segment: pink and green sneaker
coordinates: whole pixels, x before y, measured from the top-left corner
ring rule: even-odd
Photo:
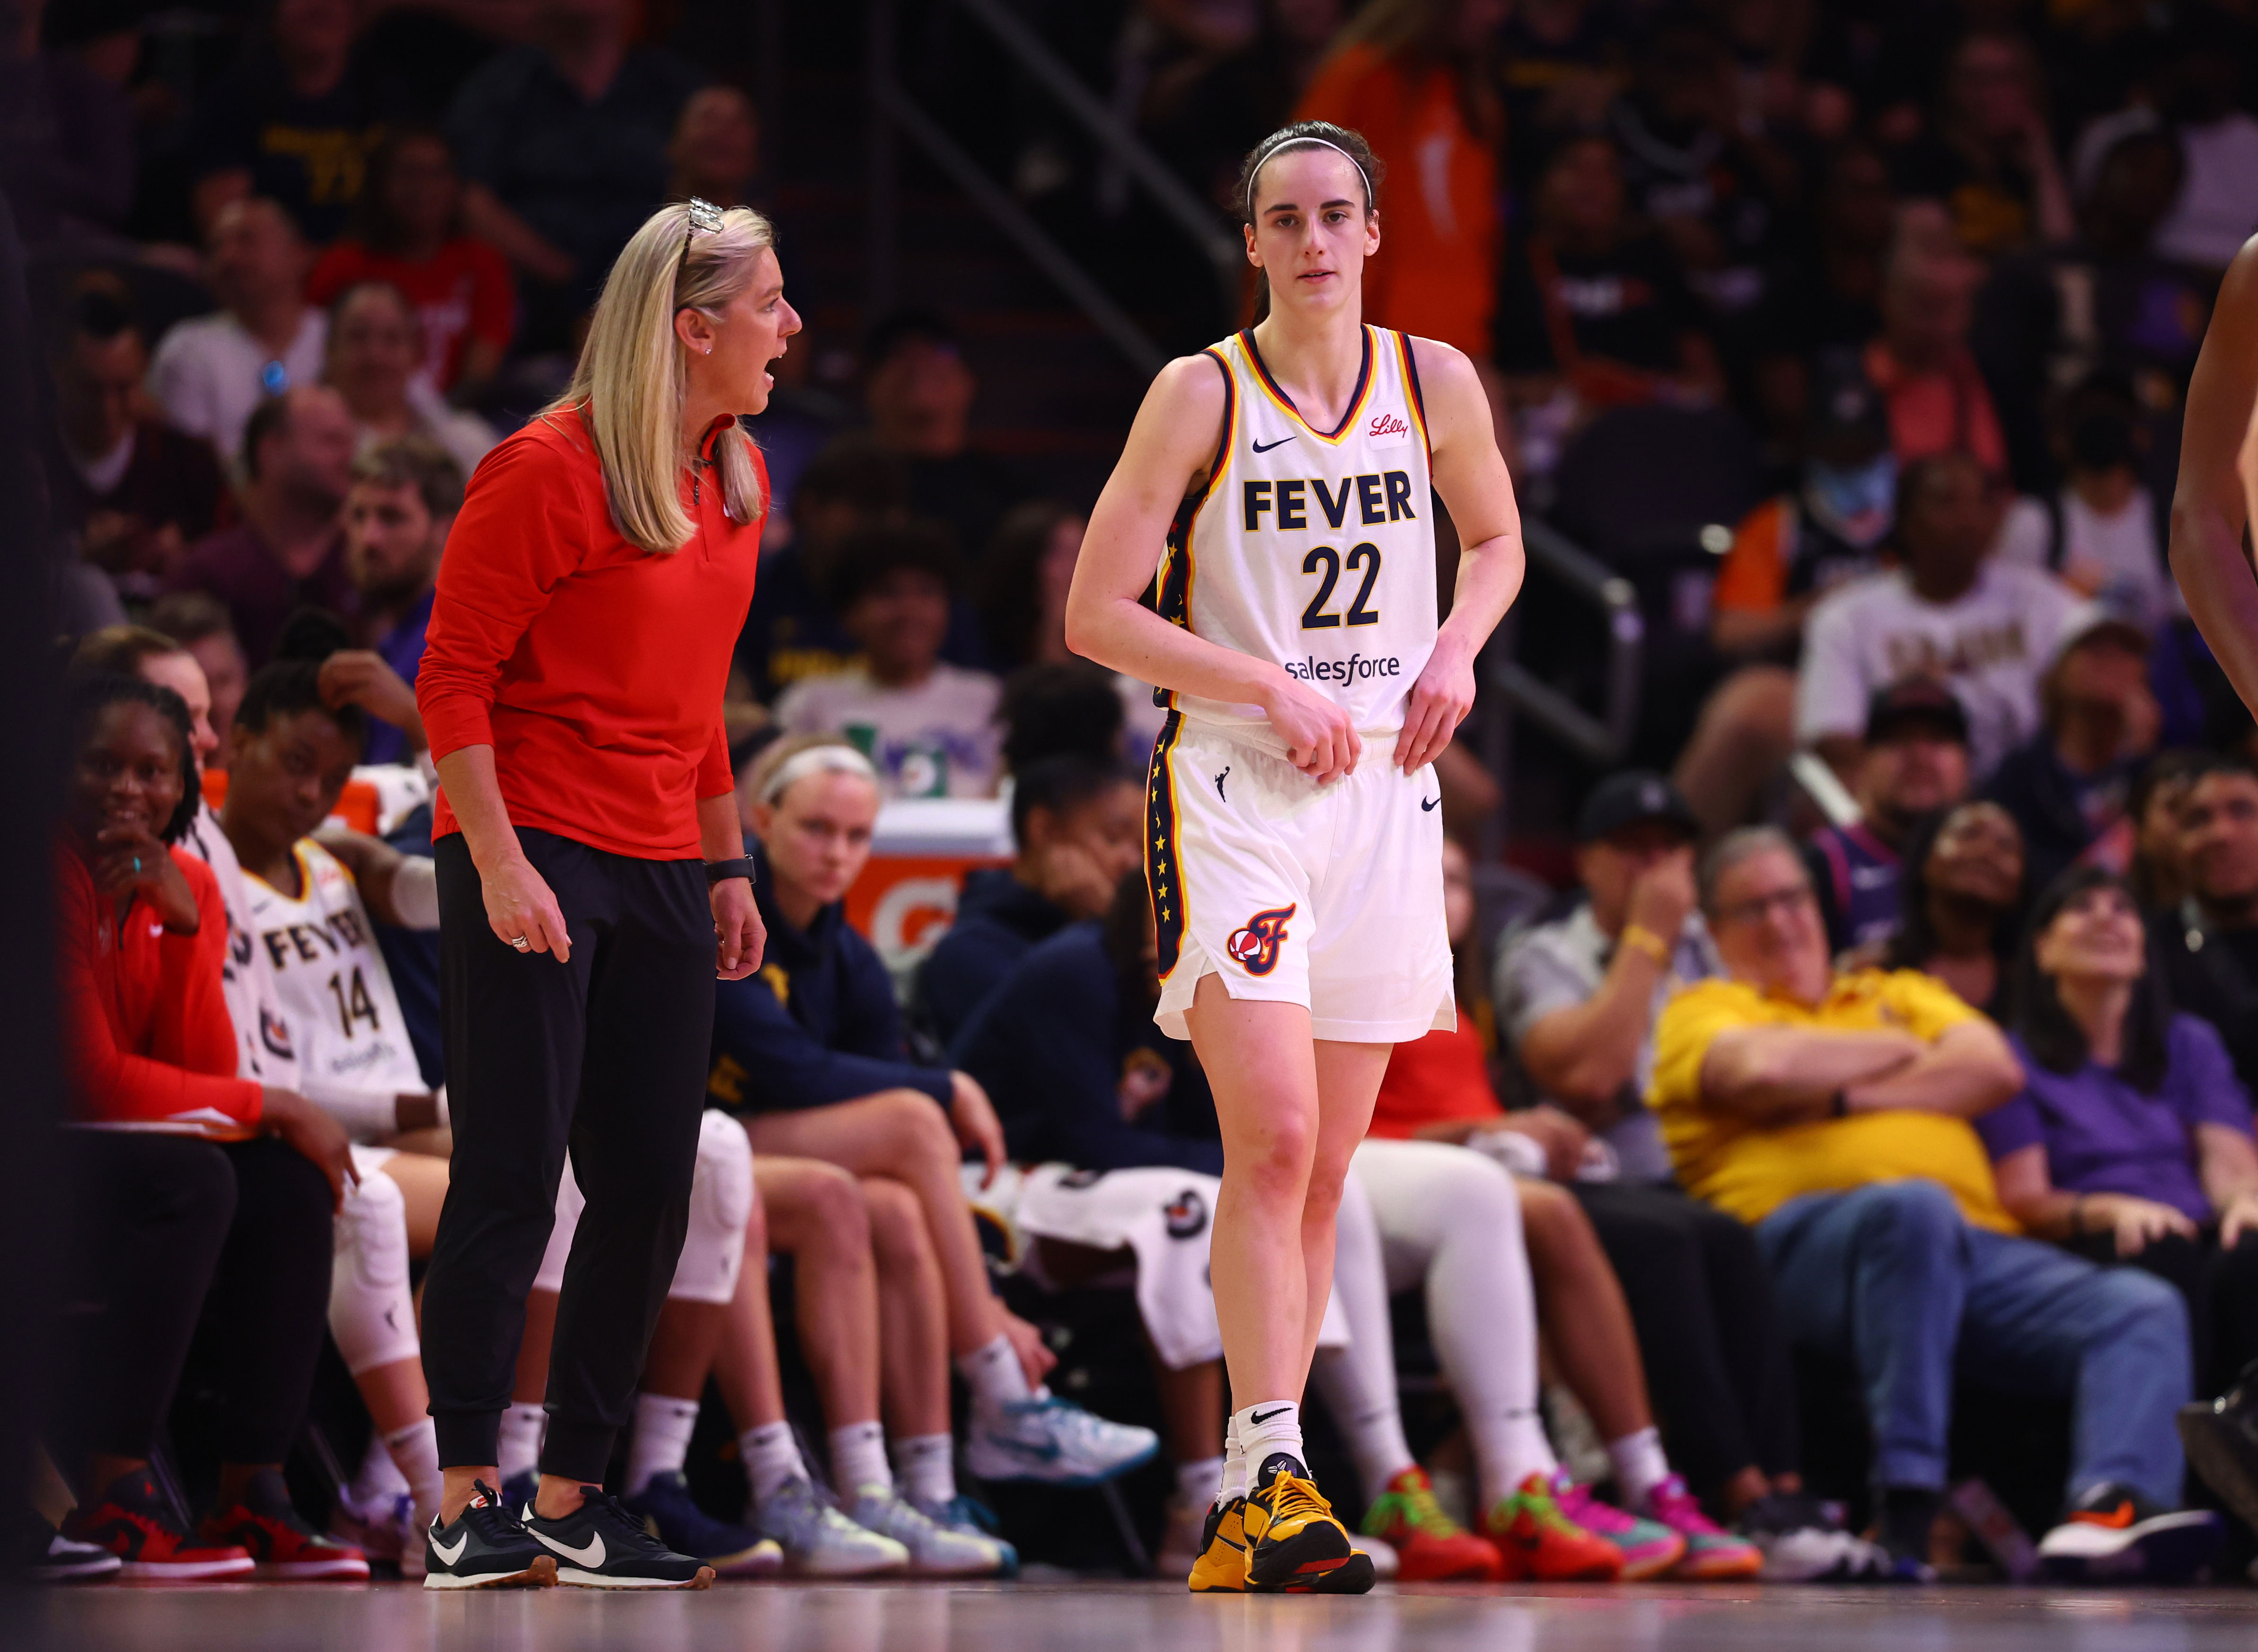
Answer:
[[[1685,1540],[1685,1551],[1670,1573],[1679,1579],[1704,1581],[1754,1577],[1763,1571],[1764,1553],[1747,1539],[1720,1528],[1706,1515],[1679,1475],[1672,1474],[1658,1485],[1649,1494],[1646,1512],[1652,1520],[1677,1533]]]
[[[1648,1581],[1668,1573],[1687,1552],[1687,1539],[1667,1526],[1630,1514],[1598,1499],[1588,1486],[1573,1483],[1564,1470],[1557,1472],[1552,1491],[1561,1513],[1580,1527],[1615,1546],[1622,1554],[1622,1581]]]

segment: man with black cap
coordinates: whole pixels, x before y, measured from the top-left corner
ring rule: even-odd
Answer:
[[[1509,936],[1496,966],[1493,989],[1504,1036],[1537,1086],[1613,1148],[1625,1181],[1670,1181],[1670,1163],[1657,1126],[1642,1100],[1651,1067],[1651,1027],[1664,1002],[1680,986],[1717,973],[1721,967],[1695,905],[1693,848],[1700,830],[1688,802],[1665,779],[1648,771],[1627,771],[1603,780],[1586,801],[1578,822],[1577,866],[1585,898],[1564,916],[1531,924]]]
[[[1713,587],[1710,641],[1735,669],[1711,694],[1673,775],[1708,831],[1720,831],[1745,822],[1794,747],[1794,673],[1810,609],[1828,591],[1878,568],[1881,546],[1893,523],[1896,466],[1882,403],[1853,351],[1823,352],[1814,365],[1800,483],[1794,488],[1764,501],[1740,521]]]
[[[1858,821],[1821,828],[1805,845],[1804,854],[1833,953],[1838,953],[1885,937],[1898,922],[1901,852],[1914,826],[1923,817],[1962,801],[1970,789],[1967,714],[1949,687],[1932,678],[1913,677],[1881,687],[1868,701],[1864,746],[1851,790],[1862,811]]]

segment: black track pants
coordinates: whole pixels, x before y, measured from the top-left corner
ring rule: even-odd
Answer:
[[[422,1354],[443,1467],[495,1463],[499,1417],[509,1402],[528,1295],[548,1241],[566,1149],[586,1201],[562,1285],[547,1393],[550,1419],[541,1463],[543,1472],[600,1482],[618,1430],[628,1419],[644,1356],[683,1243],[705,1094],[714,997],[715,938],[702,864],[617,857],[548,832],[520,831],[525,854],[555,894],[571,936],[571,961],[513,950],[489,928],[479,876],[459,833],[437,841],[443,1030],[454,1143],[450,1183],[425,1286]]]

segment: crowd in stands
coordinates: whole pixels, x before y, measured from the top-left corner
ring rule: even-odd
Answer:
[[[1473,851],[1512,776],[1453,745],[1441,771],[1459,1025],[1399,1048],[1345,1193],[1337,1290],[1313,1372],[1365,1544],[1407,1578],[1914,1578],[1985,1557],[1966,1483],[1996,1486],[2057,1576],[2183,1575],[2253,1550],[2188,1475],[2174,1413],[2233,1387],[2258,1352],[2258,735],[2184,613],[2163,553],[2183,395],[2223,267],[2258,224],[2258,21],[2243,4],[1820,0],[1121,0],[1111,96],[1167,164],[1222,205],[1246,148],[1297,115],[1363,131],[1385,166],[1366,319],[1449,341],[1476,359],[1530,515],[1573,502],[1577,460],[1634,416],[1737,442],[1749,484],[1696,543],[1596,542],[1686,639],[1647,703],[1651,765],[1563,776],[1562,888],[1503,922]],[[772,202],[758,110],[621,0],[382,5],[273,0],[193,86],[164,63],[154,12],[0,0],[0,189],[30,257],[41,333],[53,604],[72,685],[54,882],[72,1075],[73,1319],[56,1332],[47,1449],[78,1506],[18,1520],[17,1559],[50,1577],[413,1577],[439,1491],[410,1290],[447,1186],[426,743],[414,694],[440,559],[481,456],[569,381],[580,329],[614,253],[661,201]],[[852,370],[814,387],[797,340],[756,434],[775,492],[724,716],[769,942],[759,974],[720,986],[692,1233],[652,1345],[614,1488],[674,1546],[732,1575],[1004,1574],[1049,1533],[993,1526],[968,1486],[1088,1484],[1165,1458],[1157,1565],[1188,1570],[1222,1458],[1223,1375],[1204,1259],[1222,1149],[1198,1061],[1156,1027],[1141,776],[1161,721],[1150,688],[1072,658],[1062,616],[1088,506],[980,445],[981,385],[952,318],[925,307],[863,318]],[[990,798],[1015,853],[965,876],[947,933],[901,972],[846,916],[889,805]],[[1154,1430],[1053,1393],[1056,1306],[1132,1280]],[[555,1307],[579,1205],[568,1173],[501,1436],[508,1494],[530,1496]],[[403,788],[380,837],[334,823],[356,776]],[[2003,1396],[2043,1425],[1967,1438],[1953,1421]],[[1437,1372],[1455,1414],[1438,1431],[1408,1401],[1407,1371]]]

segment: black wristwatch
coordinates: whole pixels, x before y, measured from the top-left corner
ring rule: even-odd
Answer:
[[[749,857],[741,857],[731,859],[705,863],[705,870],[709,886],[728,879],[741,877],[750,882],[755,881],[755,861]]]

